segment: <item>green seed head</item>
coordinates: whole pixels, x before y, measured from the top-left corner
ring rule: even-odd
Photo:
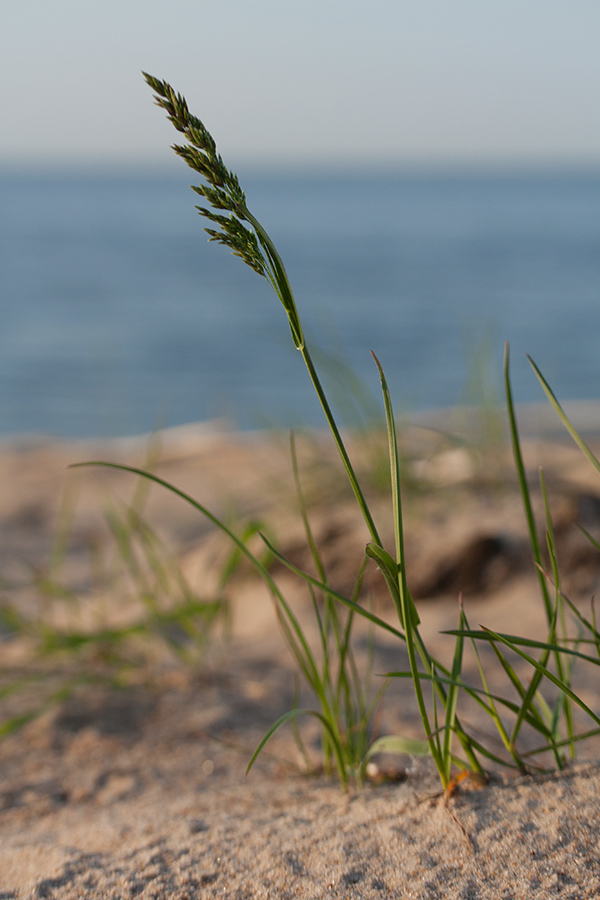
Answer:
[[[258,274],[267,277],[266,262],[256,234],[241,222],[246,219],[246,198],[236,175],[228,170],[217,151],[215,141],[200,120],[190,114],[185,98],[176,92],[168,83],[143,73],[146,81],[155,93],[155,103],[167,112],[167,116],[177,130],[186,136],[188,143],[183,145],[173,145],[174,152],[185,161],[187,165],[202,176],[206,183],[192,186],[193,190],[205,198],[213,209],[230,212],[229,216],[214,213],[202,206],[196,207],[199,214],[215,223],[219,229],[206,228],[209,238],[228,247]]]

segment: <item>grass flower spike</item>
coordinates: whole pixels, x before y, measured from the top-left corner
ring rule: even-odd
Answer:
[[[191,186],[193,190],[206,199],[217,213],[202,206],[196,207],[201,215],[217,225],[219,229],[205,228],[210,240],[216,241],[228,247],[258,274],[266,278],[284,306],[296,348],[302,350],[304,346],[303,332],[285,268],[273,243],[260,224],[247,209],[246,198],[236,175],[227,169],[217,151],[215,141],[199,119],[190,114],[186,100],[167,83],[143,73],[147,83],[155,92],[155,103],[165,110],[174,127],[186,137],[189,143],[185,145],[175,144],[172,148],[190,167],[204,178],[207,184]],[[223,215],[222,211],[229,212],[229,216]]]

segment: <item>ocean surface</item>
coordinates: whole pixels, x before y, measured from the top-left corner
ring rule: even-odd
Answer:
[[[343,420],[349,424],[379,404],[378,379],[369,351],[374,349],[383,364],[399,414],[501,396],[501,359],[505,340],[510,341],[515,396],[520,402],[544,399],[524,355],[531,354],[562,400],[600,398],[600,173],[520,174],[417,174],[368,170],[354,173],[239,172],[251,208],[273,238],[286,265],[311,346]],[[243,428],[321,423],[322,416],[299,354],[293,348],[285,315],[267,283],[221,246],[209,244],[193,205],[199,200],[187,187],[194,175],[182,166],[181,173],[0,173],[0,434],[43,433],[67,437],[118,436],[214,417],[227,417]]]

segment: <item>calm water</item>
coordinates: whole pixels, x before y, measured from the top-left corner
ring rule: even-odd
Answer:
[[[183,169],[180,175],[0,175],[0,433],[44,432],[65,436],[105,436],[135,433],[224,414],[244,426],[322,422],[298,353],[293,350],[285,316],[267,283],[221,247],[207,244],[188,184],[190,175]],[[326,351],[325,369],[336,356],[350,362],[365,389],[377,394],[377,381],[368,350],[375,349],[383,364],[399,410],[446,406],[465,398],[465,382],[484,346],[490,372],[498,377],[504,340],[511,340],[516,397],[521,401],[542,399],[523,355],[531,353],[563,399],[600,397],[600,175],[518,176],[311,175],[244,176],[249,204],[279,245],[310,337]],[[335,385],[351,383],[342,366]]]

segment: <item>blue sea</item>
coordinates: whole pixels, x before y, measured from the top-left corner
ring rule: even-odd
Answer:
[[[351,424],[365,397],[379,399],[378,379],[369,351],[375,350],[386,372],[398,413],[471,403],[500,390],[503,343],[510,340],[515,395],[520,402],[543,399],[524,355],[531,354],[562,399],[600,398],[600,173],[421,174],[367,169],[352,173],[239,171],[249,205],[274,240],[285,263],[311,346],[343,419]],[[225,416],[244,428],[321,423],[322,416],[299,355],[293,348],[285,315],[266,282],[222,247],[208,242],[188,184],[195,177],[183,165],[180,172],[0,173],[0,434],[42,433],[67,437],[103,437],[143,433],[160,427]]]

